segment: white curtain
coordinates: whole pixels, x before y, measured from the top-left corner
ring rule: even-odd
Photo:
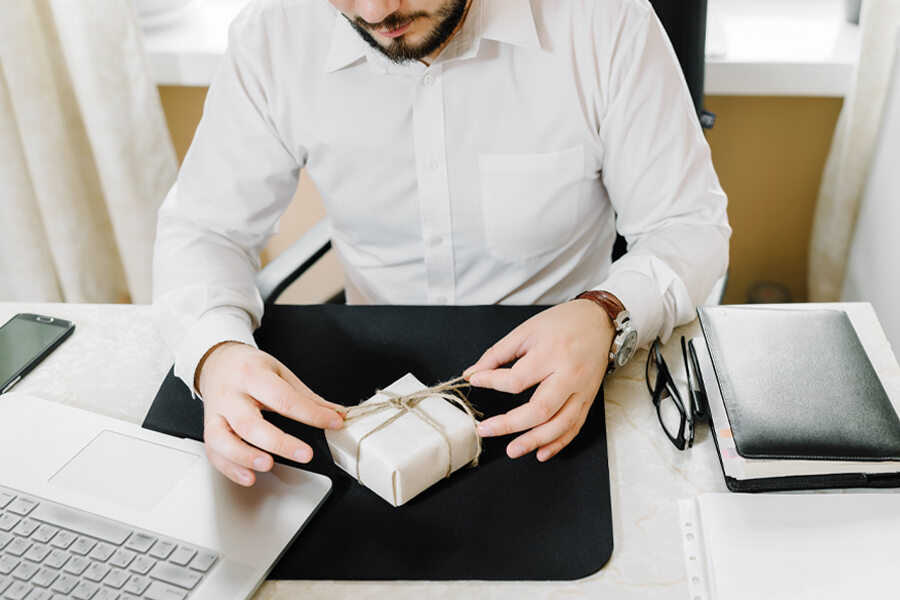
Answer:
[[[894,43],[900,24],[900,0],[863,0],[860,21],[861,46],[858,64],[837,125],[822,180],[814,218],[809,261],[809,297],[811,301],[837,301],[840,297],[852,235],[878,132],[881,126],[884,103],[894,55]]]
[[[151,298],[151,262],[157,210],[177,173],[177,164],[155,84],[150,80],[133,3],[129,0],[0,0],[0,300],[91,302],[149,302]]]
[[[896,353],[900,353],[900,258],[900,163],[900,34],[896,38],[893,72],[884,110],[881,127],[863,197],[849,255],[842,297],[842,301],[867,301],[872,303],[886,334]]]

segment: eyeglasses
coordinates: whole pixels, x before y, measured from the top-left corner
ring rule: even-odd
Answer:
[[[675,382],[660,350],[660,340],[654,341],[649,351],[645,374],[646,382],[662,428],[679,451],[692,446],[694,439],[694,427],[696,419],[706,419],[706,396],[700,379],[697,358],[691,346],[687,343],[686,338],[682,336],[680,341],[689,393],[689,402],[684,402]]]

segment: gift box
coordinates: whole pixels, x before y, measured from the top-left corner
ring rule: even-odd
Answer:
[[[337,465],[364,485],[394,506],[400,506],[445,477],[467,464],[476,463],[480,450],[480,439],[477,433],[474,412],[465,400],[452,395],[440,387],[428,388],[410,373],[367,400],[349,409],[342,430],[326,430],[325,435],[332,457]]]

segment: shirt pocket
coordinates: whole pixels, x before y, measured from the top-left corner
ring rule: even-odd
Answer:
[[[486,250],[496,258],[503,261],[520,262],[539,257],[565,246],[567,240],[571,238],[577,222],[579,198],[584,166],[584,150],[582,145],[554,152],[531,154],[480,155],[478,159],[482,201]]]

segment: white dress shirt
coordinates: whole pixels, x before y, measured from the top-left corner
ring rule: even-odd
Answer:
[[[727,206],[675,55],[653,11],[645,0],[474,0],[464,24],[433,64],[393,64],[366,44],[327,0],[260,0],[246,8],[230,27],[229,48],[211,85],[200,125],[176,183],[160,211],[154,273],[154,317],[176,356],[176,372],[190,387],[198,360],[216,343],[230,339],[251,344],[264,308],[253,282],[259,255],[294,193],[300,169],[305,168],[317,186],[333,225],[333,246],[345,271],[348,302],[383,304],[548,304],[566,301],[585,289],[607,289],[629,309],[643,345],[690,319],[728,264]],[[610,258],[616,226],[629,244],[629,253],[613,265]]]

